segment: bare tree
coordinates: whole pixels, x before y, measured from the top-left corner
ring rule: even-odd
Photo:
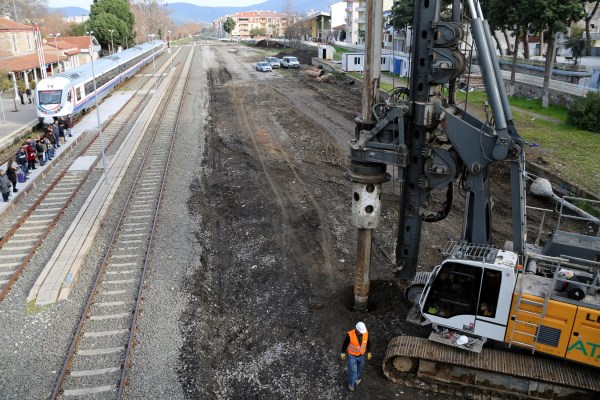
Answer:
[[[324,30],[322,33],[322,40],[325,44],[329,44],[333,40],[335,36],[335,32],[332,30]]]
[[[0,0],[0,14],[7,15],[14,21],[25,24],[32,24],[40,22],[42,18],[47,12],[48,8],[47,5],[49,0]]]
[[[164,0],[131,0],[130,2],[131,10],[135,17],[135,24],[134,31],[139,41],[144,42],[148,40],[148,34],[157,34],[160,38],[164,37],[170,22],[169,11]]]
[[[53,12],[51,13],[47,13],[43,18],[40,25],[44,33],[59,33],[63,36],[69,36],[72,26],[64,21],[64,15],[60,12]]]

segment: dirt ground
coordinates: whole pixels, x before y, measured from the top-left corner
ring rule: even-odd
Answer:
[[[198,177],[189,207],[203,222],[196,230],[198,241],[204,245],[202,263],[189,289],[194,297],[183,322],[187,330],[181,378],[190,398],[299,399],[366,398],[442,399],[440,395],[392,384],[383,376],[381,365],[388,341],[400,334],[424,335],[428,332],[403,321],[409,307],[395,281],[391,267],[398,221],[399,183],[394,180],[384,185],[382,220],[374,235],[369,313],[357,314],[351,311],[356,248],[356,229],[350,225],[352,184],[343,177],[349,164],[347,142],[353,137],[355,116],[360,113],[360,94],[357,88],[342,84],[321,84],[302,72],[289,70],[261,73],[254,70],[254,63],[262,57],[245,48],[233,53],[225,46],[211,46],[214,61],[207,70],[211,100],[202,175]],[[366,323],[373,341],[373,359],[366,365],[363,381],[354,393],[347,392],[344,364],[339,358],[343,337],[360,319]],[[461,233],[463,200],[456,189],[454,209],[445,221],[424,225],[421,248],[421,268],[429,269],[441,260],[437,247]],[[494,178],[494,233],[498,245],[510,237],[510,197],[506,196],[508,176],[498,170]]]

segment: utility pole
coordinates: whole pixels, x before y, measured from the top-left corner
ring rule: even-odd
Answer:
[[[368,300],[370,285],[371,249],[373,229],[378,226],[381,206],[380,195],[382,183],[389,180],[385,164],[370,162],[366,162],[353,158],[351,150],[351,166],[346,176],[353,184],[352,222],[358,229],[356,270],[354,288],[354,311],[368,312]],[[356,119],[356,138],[354,142],[358,141],[361,132],[368,131],[374,127],[375,121],[371,111],[376,103],[378,94],[381,64],[381,52],[383,21],[383,0],[366,1],[366,21],[365,62],[362,101],[362,115]]]
[[[114,54],[115,53],[114,49],[114,45],[113,36],[114,30],[112,29],[109,30],[111,37],[111,54]]]

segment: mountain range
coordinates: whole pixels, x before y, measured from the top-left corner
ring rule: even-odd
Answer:
[[[167,7],[171,12],[171,18],[174,23],[181,24],[192,22],[208,24],[219,17],[238,12],[258,10],[283,12],[286,6],[287,0],[269,0],[258,4],[242,7],[216,7],[198,6],[193,4],[181,2],[167,3]],[[297,13],[305,13],[311,10],[329,12],[329,5],[337,2],[335,0],[307,0],[303,1],[292,1],[292,10]],[[65,7],[61,8],[48,8],[52,12],[61,12],[65,17],[87,15],[88,11],[79,7]]]

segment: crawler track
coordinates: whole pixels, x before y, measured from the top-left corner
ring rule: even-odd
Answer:
[[[56,160],[48,171],[57,170],[51,179],[41,183],[46,187],[32,199],[30,188],[27,199],[34,202],[28,209],[17,221],[0,242],[0,301],[4,299],[46,237],[49,235],[77,194],[93,172],[95,165],[101,160],[97,159],[85,173],[69,171],[69,168],[78,157],[87,156],[97,156],[100,152],[100,133],[96,130],[93,135],[80,150],[75,145],[66,153],[61,153],[60,160]],[[102,138],[106,152],[121,138],[128,134],[151,95],[150,89],[155,85],[151,76],[135,93],[119,113],[113,115],[102,132]],[[46,172],[42,179],[47,178],[52,172]],[[170,64],[165,64],[162,68],[167,68]]]
[[[492,395],[501,398],[562,399],[572,398],[583,399],[597,399],[600,394],[600,370],[547,358],[497,350],[485,349],[479,354],[458,349],[430,341],[428,339],[408,336],[399,336],[390,341],[384,358],[383,371],[387,378],[397,383],[412,384],[415,374],[422,379],[432,383],[429,388],[449,394],[458,386],[465,398],[487,398]]]

